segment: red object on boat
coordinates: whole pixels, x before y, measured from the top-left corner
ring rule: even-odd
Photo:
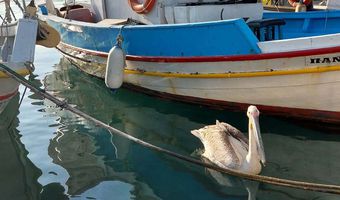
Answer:
[[[150,12],[154,6],[154,5],[156,1],[157,0],[145,0],[145,2],[140,4],[138,0],[128,0],[129,4],[132,9],[133,10],[137,13],[142,14],[146,14]]]
[[[68,11],[66,18],[68,19],[80,21],[93,23],[95,22],[94,19],[93,13],[87,8],[78,8],[76,9],[72,9]]]
[[[289,4],[293,7],[296,7],[298,5],[299,1],[297,0],[288,0]],[[306,6],[312,3],[312,0],[303,0],[303,4],[307,5]]]

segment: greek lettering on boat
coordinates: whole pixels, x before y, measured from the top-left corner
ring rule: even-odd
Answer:
[[[323,64],[338,63],[340,62],[340,56],[335,56],[331,57],[311,57],[310,60],[310,62],[308,63],[313,64]]]

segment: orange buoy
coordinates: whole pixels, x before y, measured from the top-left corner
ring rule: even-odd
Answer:
[[[136,13],[141,14],[146,14],[150,12],[154,6],[154,5],[156,1],[157,0],[145,0],[144,3],[139,3],[139,1],[137,0],[128,0],[129,4],[133,11],[134,10]]]

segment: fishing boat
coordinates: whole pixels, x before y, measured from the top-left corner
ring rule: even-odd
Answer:
[[[273,19],[271,18],[283,19],[287,25],[282,26],[283,37],[285,39],[301,37],[322,35],[325,34],[330,34],[339,33],[339,29],[338,25],[340,22],[340,4],[338,0],[327,0],[326,4],[322,6],[317,4],[313,6],[313,10],[305,12],[294,12],[295,8],[289,5],[287,6],[265,5],[264,7],[265,11],[263,14],[263,19]],[[265,4],[268,2],[265,0]],[[285,1],[286,5],[288,1]],[[272,11],[267,11],[269,9]]]
[[[33,19],[28,15],[17,20],[17,19],[11,10],[10,0],[0,1],[1,8],[5,8],[4,17],[1,16],[2,22],[0,26],[0,63],[10,68],[20,74],[24,76],[29,74],[33,69],[34,54],[38,25],[37,19]],[[18,91],[19,83],[12,79],[7,76],[4,72],[0,71],[0,113],[4,110],[10,99],[16,95]],[[19,3],[17,0],[17,6]]]
[[[262,2],[252,1],[203,1],[195,2],[174,0],[164,1],[147,0],[142,3],[132,0],[118,0],[114,1],[91,1],[91,5],[83,6],[72,4],[58,10],[48,1],[41,8],[43,14],[39,16],[62,34],[58,48],[67,58],[81,70],[91,75],[104,79],[109,88],[118,88],[123,82],[125,87],[148,94],[173,100],[204,105],[217,109],[244,110],[251,104],[258,107],[261,113],[328,123],[340,123],[340,117],[340,65],[340,34],[333,34],[293,38],[281,29],[285,26],[285,21],[280,19],[262,19],[263,7]]]

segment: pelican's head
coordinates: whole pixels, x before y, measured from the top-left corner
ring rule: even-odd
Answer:
[[[260,113],[256,106],[250,105],[248,108],[247,112],[247,116],[250,118],[251,116],[257,118],[259,117]]]
[[[250,105],[252,106],[249,106],[247,111],[247,115],[249,119],[249,134],[253,134],[253,135],[255,138],[257,146],[257,152],[261,161],[264,166],[266,162],[263,144],[260,130],[259,121],[259,117],[260,113],[256,106]]]

